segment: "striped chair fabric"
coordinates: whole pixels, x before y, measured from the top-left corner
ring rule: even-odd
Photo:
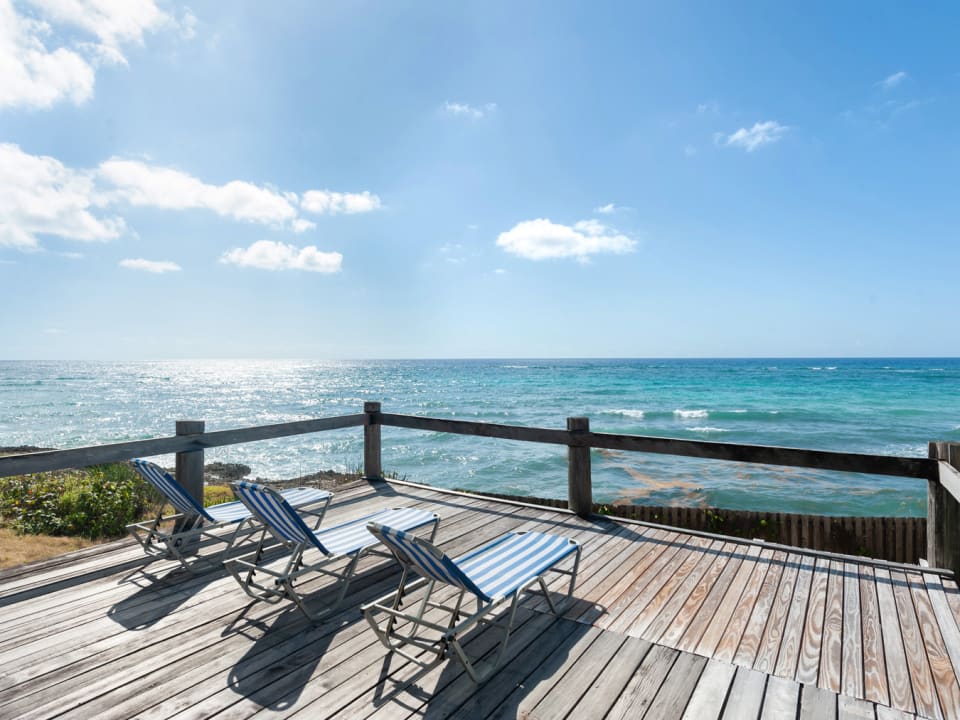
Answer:
[[[410,531],[436,521],[436,515],[432,512],[411,508],[386,509],[333,527],[315,531],[309,529],[301,517],[284,498],[257,483],[239,482],[233,484],[234,490],[244,503],[280,538],[289,543],[309,545],[317,548],[326,555],[339,556],[354,554],[379,542],[368,530],[368,523],[388,522],[404,531]]]
[[[136,458],[133,463],[137,472],[167,498],[177,511],[187,516],[201,516],[206,522],[230,524],[251,518],[251,512],[239,500],[224,503],[204,508],[188,493],[173,476],[152,462]],[[332,493],[314,488],[298,487],[282,491],[281,495],[291,505],[295,507],[324,501],[332,497]]]
[[[402,560],[414,567],[421,575],[465,590],[488,602],[505,598],[577,550],[578,545],[569,539],[545,533],[535,532],[508,533],[482,547],[453,560],[429,542],[411,535],[398,528],[371,523],[370,530],[376,536]]]

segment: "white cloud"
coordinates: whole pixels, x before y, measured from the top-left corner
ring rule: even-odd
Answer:
[[[122,47],[130,44],[143,45],[144,32],[157,30],[166,26],[174,27],[178,24],[159,8],[154,0],[25,0],[33,9],[33,18],[18,12],[11,0],[0,0],[0,107],[47,108],[58,102],[65,101],[81,104],[92,97],[97,66],[127,64]],[[46,41],[54,35],[52,26],[56,26],[58,38],[67,29],[72,50],[62,46],[48,51]],[[189,13],[184,19],[185,27],[195,27],[195,19]]]
[[[444,104],[444,110],[448,115],[466,117],[476,120],[481,119],[497,111],[497,103],[488,103],[481,106],[473,106],[465,103],[461,103],[446,101]]]
[[[591,255],[601,253],[626,253],[635,249],[636,241],[593,219],[578,222],[572,227],[553,223],[548,219],[541,218],[518,223],[511,229],[499,235],[496,244],[506,251],[528,259],[537,260],[572,257],[582,262],[588,261]]]
[[[298,212],[287,195],[243,181],[232,181],[220,186],[207,184],[188,174],[174,169],[151,166],[139,161],[112,159],[100,164],[97,177],[111,184],[116,188],[104,195],[108,201],[123,200],[135,206],[146,206],[167,209],[180,209],[203,208],[237,220],[278,225],[295,221]]]
[[[608,203],[608,204],[595,208],[593,212],[600,214],[614,214],[618,208],[616,207],[614,203]]]
[[[93,96],[94,70],[88,61],[74,51],[61,48],[49,52],[43,43],[42,36],[50,32],[50,27],[44,23],[22,17],[15,11],[11,0],[0,0],[0,108],[11,107],[46,108],[61,100],[68,100],[78,105]]]
[[[304,193],[300,204],[303,210],[316,214],[353,214],[373,211],[381,208],[381,202],[379,197],[367,191],[359,193],[343,193],[326,190],[311,190]]]
[[[17,145],[0,143],[0,246],[11,246],[26,250],[38,248],[37,235],[49,234],[80,241],[108,241],[119,237],[125,230],[124,219],[114,216],[97,216],[95,209],[95,191],[93,179],[90,174],[68,168],[52,157],[31,155],[22,151]]]
[[[116,239],[128,231],[125,220],[110,212],[123,205],[171,210],[205,209],[232,220],[252,222],[301,233],[317,228],[316,223],[297,214],[301,200],[297,194],[237,180],[214,186],[179,170],[150,165],[138,160],[111,159],[90,170],[70,169],[53,157],[29,155],[16,145],[0,143],[0,245],[33,251],[39,247],[38,236],[46,234],[79,241],[106,241]],[[314,212],[357,213],[379,208],[381,199],[367,192],[357,194],[310,190],[303,198],[303,207]]]
[[[176,263],[169,261],[153,261],[139,258],[137,259],[124,259],[119,262],[120,266],[128,269],[148,272],[158,274],[180,271],[182,268]]]
[[[877,84],[884,90],[891,90],[899,85],[908,78],[908,74],[904,71],[899,71],[886,77]]]
[[[774,143],[780,140],[787,131],[789,127],[781,125],[775,121],[767,121],[760,123],[756,123],[751,129],[741,128],[734,133],[726,137],[725,144],[729,146],[744,147],[749,153],[762,146]]]
[[[342,255],[337,252],[324,253],[313,246],[298,248],[292,245],[266,240],[262,240],[254,243],[246,249],[236,248],[225,253],[220,259],[221,263],[267,270],[300,270],[327,273],[334,273],[340,271],[342,264]]]
[[[75,27],[97,37],[103,44],[114,47],[127,43],[143,44],[144,32],[157,29],[171,22],[171,18],[159,9],[153,0],[28,0],[30,4],[43,13],[50,21]]]
[[[686,144],[683,149],[684,154],[688,157],[694,157],[697,153],[697,149],[694,145]]]
[[[316,223],[302,218],[298,218],[292,222],[291,229],[296,233],[300,233],[317,228]]]
[[[502,275],[507,274],[507,270],[502,268],[498,268],[494,270],[494,274],[498,275]]]

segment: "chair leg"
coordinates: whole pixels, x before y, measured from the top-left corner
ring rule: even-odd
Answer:
[[[480,607],[478,601],[478,613],[474,617],[476,622],[471,622],[457,632],[452,632],[447,639],[448,644],[472,681],[478,685],[484,682],[499,669],[506,653],[510,636],[515,622],[520,592],[516,592],[513,596],[507,618],[503,621],[495,622],[490,620],[486,620],[484,616],[490,613],[495,606],[488,606],[484,612]],[[483,661],[482,665],[475,659],[470,659],[463,648],[459,636],[471,629],[473,625],[480,623],[485,624],[502,629],[502,635],[497,642],[495,654],[493,658]]]
[[[345,598],[362,553],[355,553],[350,559],[346,567],[340,574],[332,573],[337,580],[339,588],[336,599],[321,610],[317,611],[311,610],[302,596],[294,587],[294,578],[288,578],[284,583],[288,596],[292,600],[311,623],[316,623],[330,615],[339,608]]]

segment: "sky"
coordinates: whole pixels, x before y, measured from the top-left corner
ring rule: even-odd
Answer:
[[[0,0],[0,359],[710,357],[959,356],[956,314],[960,268],[960,6],[955,3],[585,2],[178,2],[158,0]]]

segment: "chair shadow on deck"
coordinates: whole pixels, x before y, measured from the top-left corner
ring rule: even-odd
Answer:
[[[517,615],[517,626],[509,642],[503,662],[484,683],[478,685],[473,682],[456,659],[448,658],[437,667],[425,670],[392,653],[383,659],[373,699],[374,708],[391,704],[391,710],[417,714],[424,718],[475,717],[484,717],[496,709],[503,710],[503,717],[515,717],[521,704],[537,687],[540,682],[552,678],[566,662],[571,651],[591,629],[588,625],[558,618],[550,613],[521,608]],[[476,657],[481,665],[496,653],[497,634],[489,627],[481,626],[476,628],[463,638],[465,650]]]
[[[108,617],[128,630],[143,630],[151,627],[175,611],[192,597],[198,594],[209,584],[223,578],[224,572],[214,571],[201,575],[193,574],[179,568],[166,573],[162,577],[151,574],[142,566],[123,578],[119,583],[135,585],[139,588],[110,607],[107,613]]]
[[[280,711],[294,707],[309,682],[314,681],[322,663],[321,673],[350,659],[356,646],[349,641],[361,635],[367,636],[370,643],[375,642],[375,637],[358,611],[359,605],[375,598],[396,584],[400,574],[400,568],[393,562],[378,562],[354,576],[345,602],[331,615],[319,622],[311,623],[298,608],[289,603],[281,604],[282,610],[270,624],[254,617],[251,611],[257,608],[278,607],[258,602],[249,602],[224,631],[224,635],[236,633],[249,634],[255,637],[244,655],[229,672],[228,686],[233,692],[266,709]],[[305,601],[322,606],[329,605],[337,594],[337,586],[321,579],[324,585],[306,590]]]
[[[310,624],[297,608],[287,608],[270,624],[250,620],[260,632],[243,657],[229,671],[228,686],[232,691],[260,707],[274,711],[284,711],[294,707],[307,684],[314,676],[322,659],[330,654],[332,644],[337,640],[340,632],[345,630],[349,635],[350,621],[340,618],[342,614],[320,624]]]

